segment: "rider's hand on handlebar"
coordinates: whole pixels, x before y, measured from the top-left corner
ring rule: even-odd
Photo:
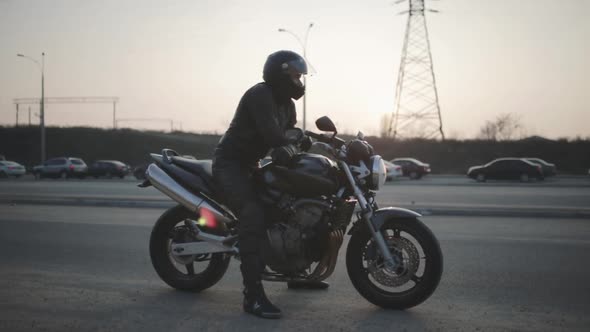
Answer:
[[[286,166],[291,159],[296,153],[297,155],[297,149],[293,144],[289,144],[287,145],[275,148],[271,153],[271,157],[273,161],[276,165],[282,166]]]

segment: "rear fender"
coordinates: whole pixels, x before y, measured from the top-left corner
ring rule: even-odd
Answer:
[[[375,229],[380,229],[386,221],[393,219],[416,219],[422,216],[418,213],[414,211],[408,209],[393,207],[388,207],[386,208],[379,209],[373,213],[373,217],[371,221]],[[347,234],[350,235],[354,232],[360,227],[366,227],[363,222],[359,222],[360,220],[359,218],[353,225]]]

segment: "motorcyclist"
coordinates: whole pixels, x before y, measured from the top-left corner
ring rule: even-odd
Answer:
[[[256,84],[244,93],[240,101],[229,128],[221,139],[214,153],[213,168],[213,175],[225,198],[226,203],[239,219],[239,245],[244,291],[243,309],[247,312],[263,318],[279,318],[282,312],[268,300],[261,282],[261,274],[264,268],[264,264],[261,258],[261,244],[265,241],[266,233],[263,207],[255,192],[251,176],[260,159],[266,156],[271,148],[275,158],[288,158],[291,143],[285,135],[286,130],[294,127],[296,120],[296,112],[293,99],[298,100],[305,92],[305,87],[300,79],[307,74],[307,66],[305,60],[295,52],[283,50],[270,54],[265,63],[263,71],[263,82]]]

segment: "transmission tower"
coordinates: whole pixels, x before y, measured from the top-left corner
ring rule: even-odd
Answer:
[[[441,137],[444,141],[444,134],[442,126],[442,120],[435,79],[425,14],[425,10],[435,13],[439,11],[425,8],[424,0],[408,0],[409,9],[399,14],[408,14],[406,29],[396,89],[394,110],[389,125],[389,136],[394,138],[407,137],[436,138]],[[401,0],[395,3],[401,3],[407,0]]]

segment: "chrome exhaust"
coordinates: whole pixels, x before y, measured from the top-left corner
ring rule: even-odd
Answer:
[[[164,171],[154,163],[151,163],[148,167],[145,173],[147,178],[153,186],[173,200],[179,203],[191,211],[200,214],[200,209],[204,208],[214,214],[216,220],[226,223],[231,220],[216,208],[212,206],[203,198],[192,193],[181,186]]]

